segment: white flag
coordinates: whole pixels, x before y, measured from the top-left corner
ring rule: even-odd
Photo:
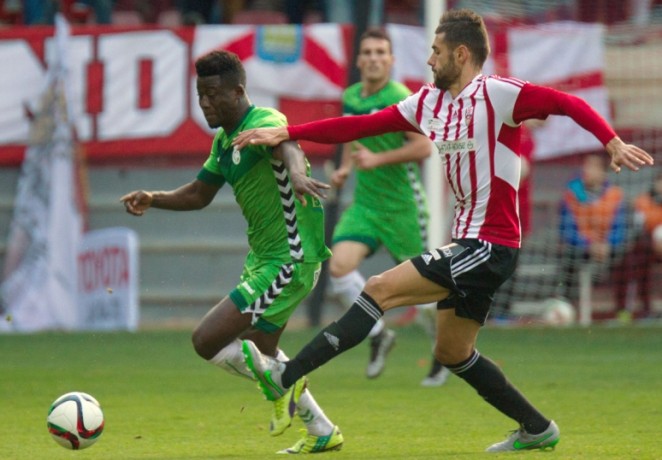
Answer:
[[[56,20],[54,49],[47,73],[47,82],[31,125],[30,140],[20,174],[13,218],[9,234],[8,249],[0,292],[0,307],[4,314],[3,328],[18,331],[32,331],[48,329],[75,329],[80,322],[77,305],[77,253],[83,230],[82,217],[77,206],[73,124],[68,107],[67,75],[68,71],[67,44],[70,33],[68,23],[59,15]]]

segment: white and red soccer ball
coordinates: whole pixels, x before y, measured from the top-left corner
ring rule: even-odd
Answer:
[[[572,304],[563,299],[557,298],[550,298],[545,300],[542,313],[542,320],[544,324],[556,326],[567,326],[573,324],[576,319],[576,311]]]
[[[59,397],[53,402],[48,412],[47,421],[48,431],[56,442],[65,448],[76,450],[87,448],[96,442],[104,430],[104,416],[99,403],[94,397],[82,392],[70,392]]]

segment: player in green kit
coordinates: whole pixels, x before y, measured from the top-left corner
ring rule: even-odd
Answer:
[[[287,126],[287,121],[284,115],[273,109],[252,106],[246,92],[246,76],[242,63],[234,53],[213,50],[195,62],[199,104],[210,127],[218,129],[208,158],[195,180],[172,191],[160,192],[134,191],[120,198],[128,212],[140,217],[149,207],[180,211],[202,209],[211,202],[220,188],[227,183],[232,189],[236,200],[248,224],[247,234],[250,248],[239,284],[206,314],[193,333],[194,349],[201,357],[234,375],[254,380],[245,363],[241,348],[241,339],[248,338],[254,341],[263,353],[282,359],[288,359],[278,347],[279,339],[291,314],[313,288],[318,278],[322,262],[331,255],[324,242],[324,214],[319,199],[323,197],[322,190],[329,186],[310,177],[310,167],[298,144],[290,142],[278,147],[249,146],[239,150],[231,144],[237,133],[250,128]],[[306,381],[303,377],[285,397],[276,401],[269,431],[272,436],[280,435],[289,427],[296,412],[307,427],[306,435],[293,446],[281,453],[312,453],[341,449],[343,437],[338,428],[327,417],[306,388]]]
[[[341,165],[332,174],[331,183],[338,188],[342,187],[354,166],[356,170],[356,184],[352,203],[343,213],[334,231],[333,238],[332,257],[329,264],[331,293],[344,308],[349,308],[363,289],[366,280],[358,270],[360,264],[383,245],[397,264],[421,253],[425,248],[427,237],[427,207],[418,162],[428,157],[431,151],[430,141],[424,136],[416,133],[395,132],[367,138],[344,145]],[[360,72],[360,81],[347,88],[343,95],[343,113],[348,116],[369,114],[399,102],[409,95],[410,91],[403,85],[390,79],[394,60],[390,38],[380,29],[369,29],[361,37],[356,64]],[[395,343],[395,332],[386,328],[381,318],[370,332],[370,358],[366,371],[367,378],[377,378],[384,369],[386,356]],[[430,375],[446,378],[448,371],[438,368]],[[429,375],[424,382],[430,381]]]

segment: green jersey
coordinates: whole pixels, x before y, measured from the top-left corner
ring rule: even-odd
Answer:
[[[329,258],[330,252],[324,241],[324,218],[322,205],[315,197],[307,196],[308,205],[304,207],[295,197],[284,163],[274,158],[271,147],[250,145],[240,150],[232,145],[232,141],[239,132],[252,128],[285,126],[288,122],[283,114],[273,109],[251,106],[234,132],[228,134],[221,128],[215,136],[210,154],[198,176],[202,182],[221,186],[228,182],[232,188],[235,198],[248,224],[247,236],[251,252],[259,259],[285,263],[294,262],[319,262]],[[310,175],[310,166],[307,162],[308,175]]]
[[[418,164],[414,162],[387,165],[369,170],[356,170],[356,184],[354,194],[354,202],[372,209],[390,212],[408,208],[424,206],[424,197],[420,177],[420,170]],[[405,86],[396,82],[390,81],[387,85],[376,93],[365,97],[361,95],[363,83],[357,83],[347,88],[343,94],[343,111],[345,115],[361,115],[375,112],[399,102],[408,96],[410,92]],[[359,140],[361,144],[374,153],[382,152],[399,148],[407,141],[404,132],[394,132],[372,137],[363,138]]]

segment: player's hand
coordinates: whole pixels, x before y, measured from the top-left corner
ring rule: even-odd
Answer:
[[[141,190],[137,191],[131,192],[121,197],[120,201],[124,203],[125,208],[128,213],[138,216],[142,216],[146,210],[150,208],[153,200],[153,195],[149,192]]]
[[[619,173],[622,165],[633,171],[638,171],[641,166],[650,165],[654,164],[653,158],[646,152],[642,149],[632,144],[625,144],[619,137],[615,137],[606,145],[606,149],[611,158],[610,168],[617,173]]]
[[[297,199],[305,206],[307,205],[307,201],[305,197],[306,194],[310,195],[318,199],[323,199],[326,197],[323,191],[329,189],[329,185],[303,174],[291,174],[290,179]]]
[[[352,146],[353,149],[352,154],[352,158],[354,163],[358,169],[363,170],[368,170],[373,169],[381,165],[380,161],[379,156],[368,149],[358,142],[354,142]]]
[[[286,127],[276,127],[274,128],[261,128],[251,129],[241,132],[233,139],[232,144],[240,149],[241,149],[248,145],[264,145],[273,147],[284,141],[289,140],[289,134]]]
[[[330,177],[331,184],[336,188],[339,189],[343,187],[350,173],[350,169],[345,167],[340,167],[333,171]]]

